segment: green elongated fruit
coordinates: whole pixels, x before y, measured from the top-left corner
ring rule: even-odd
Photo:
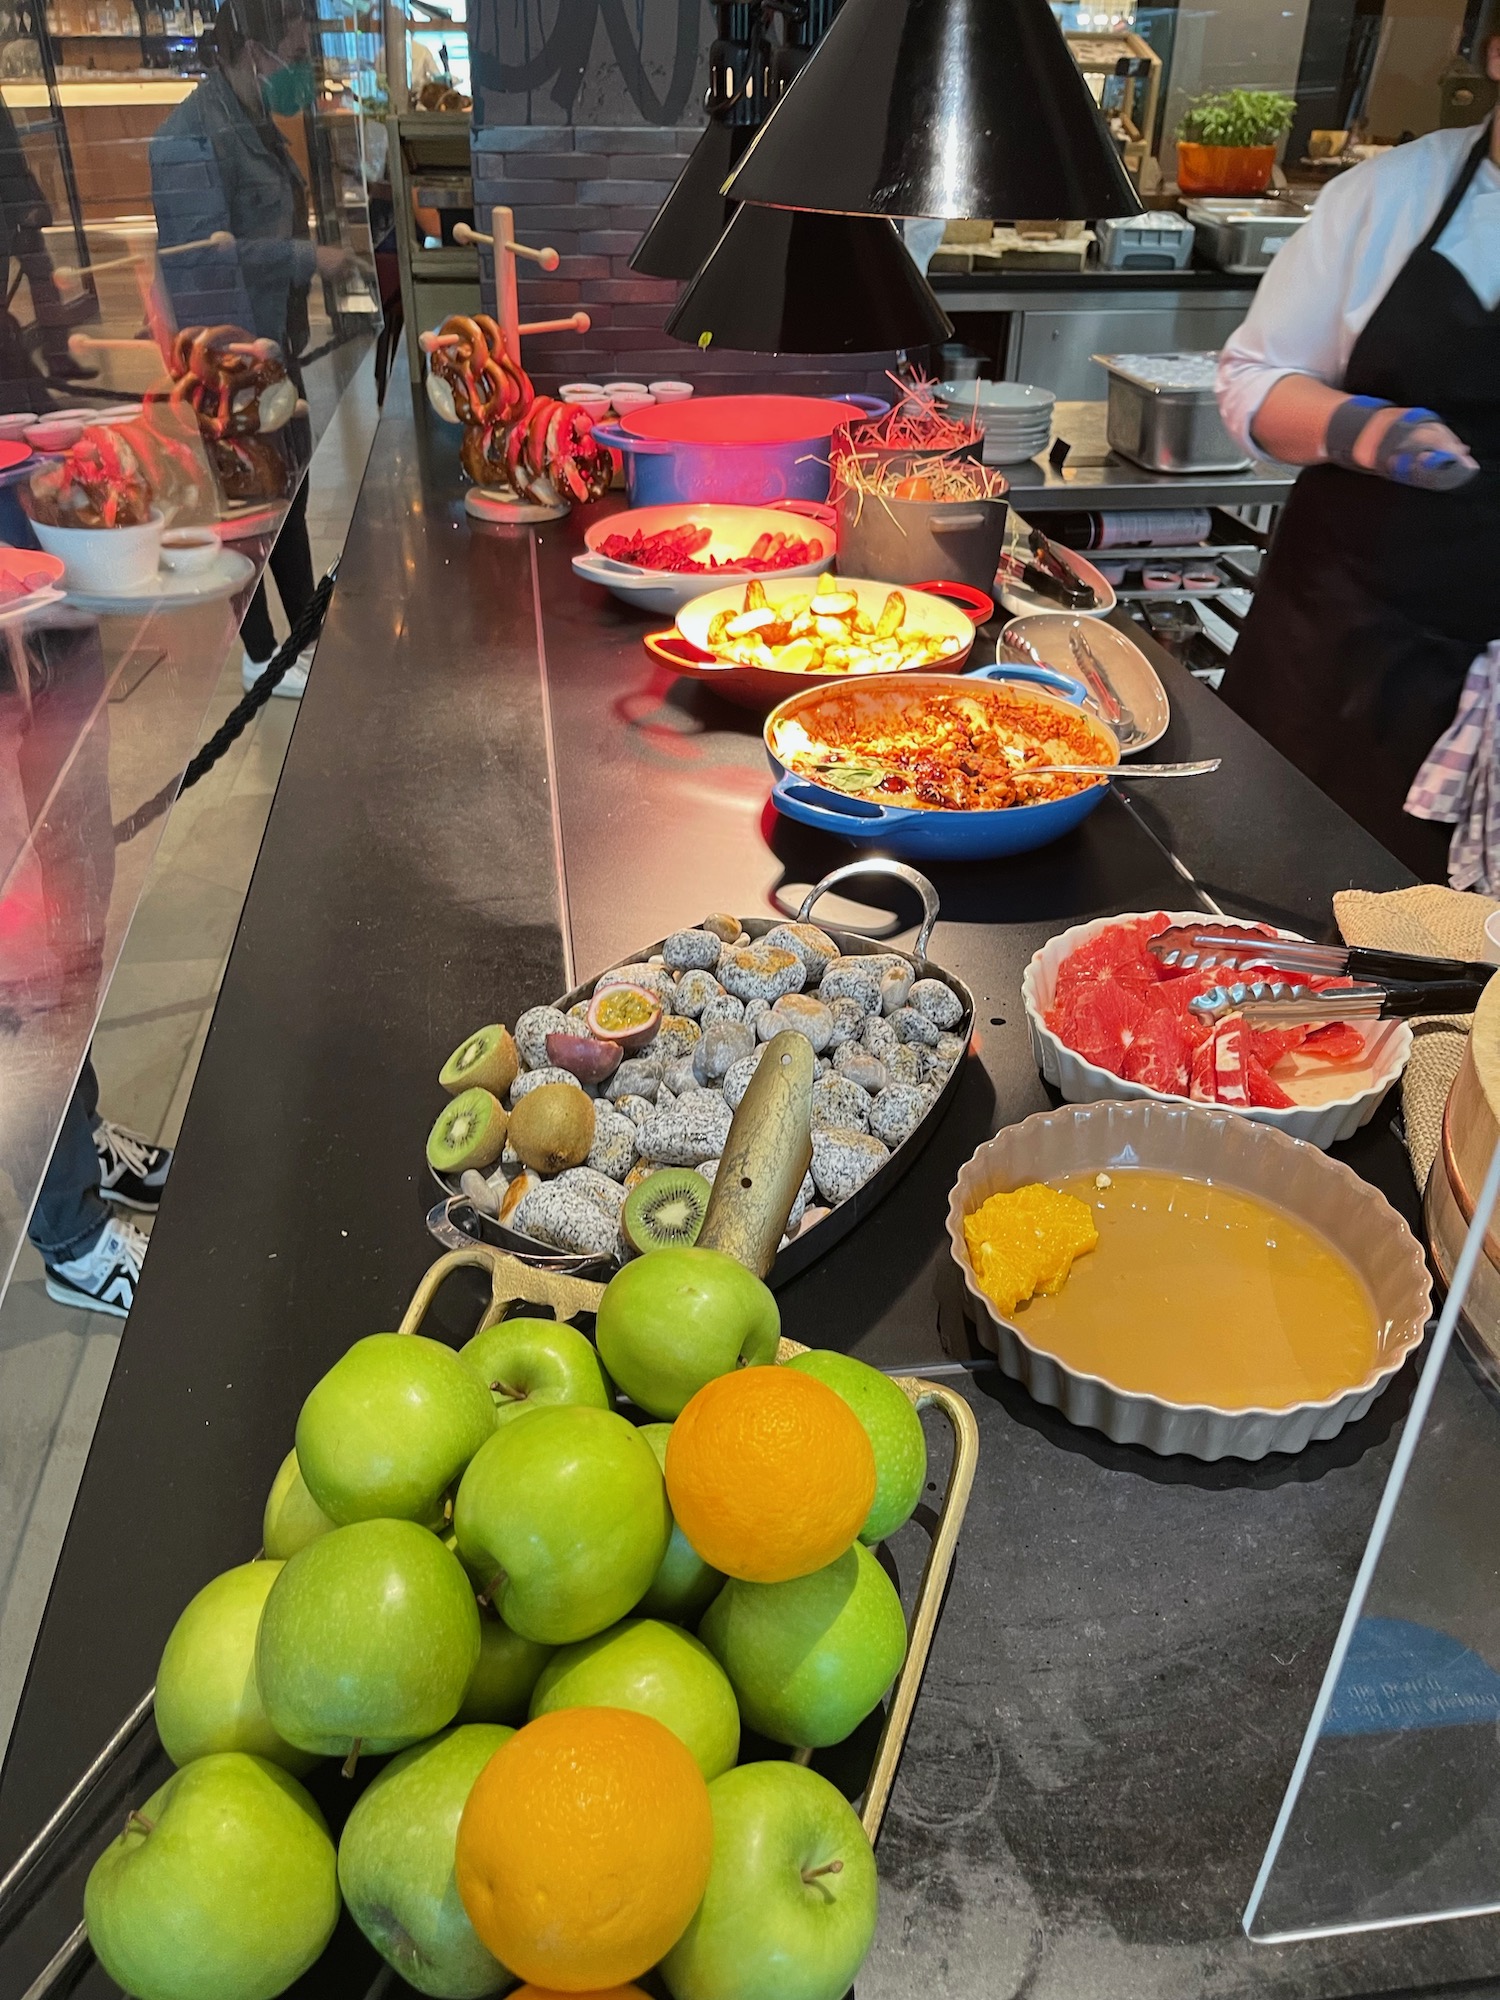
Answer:
[[[696,1246],[727,1252],[764,1280],[772,1268],[790,1213],[811,1162],[811,1097],[815,1074],[815,1053],[806,1037],[788,1030],[770,1040],[733,1119]]]

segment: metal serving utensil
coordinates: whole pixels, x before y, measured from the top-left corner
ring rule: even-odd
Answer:
[[[1461,982],[1427,982],[1395,987],[1375,985],[1317,988],[1274,979],[1224,983],[1189,1001],[1189,1012],[1213,1020],[1235,1011],[1243,1014],[1247,1020],[1259,1025],[1290,1024],[1307,1021],[1376,1021],[1472,1011],[1476,1003],[1471,988]]]
[[[1187,777],[1209,774],[1220,767],[1222,758],[1214,757],[1178,763],[1146,763],[1130,765],[1059,764],[1016,766],[1012,775],[1019,777],[1066,775],[1099,777],[1117,781],[1124,780]]]
[[[1084,633],[1075,625],[1070,632],[1070,648],[1081,676],[1098,702],[1105,719],[1114,729],[1123,749],[1144,735],[1131,710],[1119,694],[1104,664]]]
[[[1360,976],[1372,981],[1463,984],[1481,991],[1497,969],[1483,963],[1268,936],[1263,932],[1206,924],[1171,926],[1147,940],[1148,948],[1166,965],[1188,969],[1273,964],[1277,969],[1323,977]]]

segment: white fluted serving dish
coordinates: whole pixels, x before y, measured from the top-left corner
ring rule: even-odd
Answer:
[[[1107,927],[1156,913],[1122,913],[1076,925],[1057,934],[1032,956],[1022,977],[1021,991],[1034,1058],[1043,1078],[1071,1103],[1088,1103],[1103,1099],[1146,1100],[1169,1104],[1189,1104],[1193,1100],[1136,1083],[1089,1062],[1061,1041],[1046,1025],[1045,1014],[1052,1007],[1059,968],[1071,953]],[[1323,1149],[1347,1139],[1371,1119],[1386,1093],[1403,1074],[1412,1049],[1412,1032],[1405,1020],[1376,1023],[1372,1085],[1361,1091],[1316,1105],[1296,1105],[1290,1108],[1218,1106],[1234,1117],[1262,1124]],[[1163,913],[1172,925],[1215,923],[1215,927],[1234,926],[1234,920],[1209,919],[1199,910]],[[1277,934],[1291,939],[1299,934],[1282,930]]]
[[[1198,1106],[1160,1099],[1154,1102],[1096,1102],[1033,1115],[983,1143],[961,1170],[950,1197],[947,1229],[983,1343],[996,1355],[1002,1370],[1073,1423],[1161,1455],[1257,1460],[1272,1452],[1293,1453],[1332,1436],[1364,1415],[1422,1340],[1432,1297],[1423,1252],[1405,1222],[1373,1186],[1311,1145],[1223,1107]],[[1083,1173],[1142,1167],[1234,1188],[1285,1210],[1326,1238],[1360,1274],[1374,1301],[1379,1328],[1377,1365],[1365,1379],[1318,1402],[1234,1409],[1169,1401],[1072,1368],[1027,1338],[1023,1325],[1002,1318],[978,1284],[964,1240],[963,1221],[994,1193]],[[1213,1300],[1204,1297],[1205,1331],[1211,1333]]]

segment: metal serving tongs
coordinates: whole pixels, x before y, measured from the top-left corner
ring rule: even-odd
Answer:
[[[1171,927],[1148,940],[1148,949],[1166,965],[1185,970],[1273,965],[1283,977],[1227,981],[1189,1003],[1194,1011],[1210,1016],[1241,1009],[1258,1021],[1371,1020],[1472,1012],[1496,968],[1481,963],[1400,953],[1364,947],[1320,944],[1204,924]],[[1298,974],[1328,978],[1354,976],[1364,983],[1319,991],[1296,981]]]

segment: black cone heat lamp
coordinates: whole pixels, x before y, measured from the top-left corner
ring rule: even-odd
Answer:
[[[938,343],[950,337],[953,327],[907,250],[895,225],[886,218],[810,213],[746,203],[738,205],[727,228],[667,320],[665,330],[675,340],[765,353],[826,354],[886,351]]]
[[[631,258],[631,268],[647,276],[684,280],[692,278],[721,235],[736,206],[722,191],[768,111],[772,84],[772,51],[765,36],[763,10],[757,0],[737,0],[717,7],[718,35],[711,48],[706,103],[708,122],[681,174]]]
[[[845,0],[813,57],[756,136],[725,190],[737,201],[849,215],[905,217],[1092,219],[1138,213],[1141,205],[1047,0]]]
[[[709,125],[630,263],[646,275],[694,280],[666,322],[667,334],[684,342],[758,352],[822,354],[881,351],[946,340],[953,328],[890,223],[882,218],[812,215],[740,204],[724,196],[722,188],[768,114],[807,64],[833,17],[839,0],[787,0],[774,7],[744,4],[718,7],[719,37],[710,53]],[[767,22],[776,11],[784,16],[784,40],[773,45]]]

